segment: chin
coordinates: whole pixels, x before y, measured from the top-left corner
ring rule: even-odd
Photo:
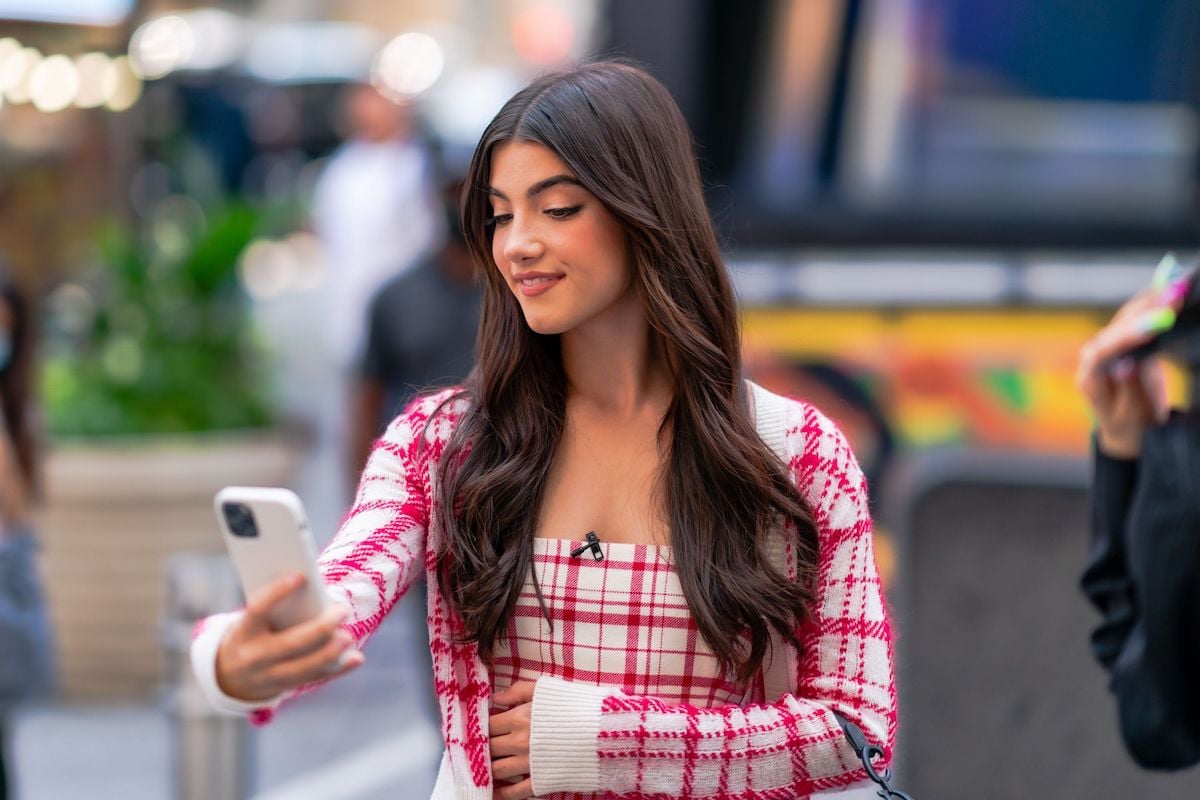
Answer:
[[[559,322],[546,319],[542,317],[531,317],[527,316],[526,321],[527,325],[533,332],[544,335],[557,335],[566,331],[569,327]]]

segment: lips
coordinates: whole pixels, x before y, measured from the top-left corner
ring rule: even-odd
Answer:
[[[548,291],[566,276],[560,274],[528,272],[513,277],[521,294],[525,296],[537,296]]]

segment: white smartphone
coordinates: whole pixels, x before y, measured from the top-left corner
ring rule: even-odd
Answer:
[[[220,490],[215,496],[214,505],[228,552],[240,579],[244,594],[248,597],[286,573],[301,572],[306,578],[305,585],[276,606],[268,618],[271,627],[280,630],[315,617],[331,605],[316,567],[316,551],[302,502],[296,494],[287,489],[231,486]]]

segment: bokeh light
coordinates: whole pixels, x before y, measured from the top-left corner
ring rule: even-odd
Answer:
[[[36,108],[44,112],[53,112],[63,110],[71,105],[79,88],[79,74],[74,61],[65,55],[54,55],[42,60],[30,74],[29,89],[31,99]]]
[[[418,32],[409,32],[396,37],[383,48],[376,58],[371,71],[371,82],[381,94],[395,100],[406,100],[430,88],[442,74],[446,62],[442,46],[430,35]]]
[[[132,107],[140,97],[142,92],[142,81],[134,72],[130,60],[125,55],[112,59],[117,78],[116,89],[109,100],[105,104],[108,109],[117,112],[124,111]]]
[[[129,50],[129,60],[135,75],[142,79],[155,79],[163,77],[187,62],[195,48],[195,39],[192,27],[182,16],[170,15],[147,22],[136,31],[130,41]]]
[[[13,103],[26,103],[30,101],[30,80],[34,71],[44,58],[36,48],[25,47],[6,58],[0,71],[0,88],[3,92],[7,101]]]
[[[520,57],[530,63],[541,66],[549,66],[563,61],[570,54],[575,38],[575,26],[570,16],[560,7],[547,3],[540,3],[527,6],[515,14],[512,25],[512,36],[514,47]]]
[[[249,295],[257,300],[266,300],[274,298],[286,291],[295,279],[297,272],[296,256],[286,243],[269,239],[260,239],[251,243],[245,250],[239,263],[239,276],[243,286]]]
[[[95,108],[103,105],[115,95],[119,82],[118,70],[111,57],[103,53],[94,52],[84,54],[78,57],[75,63],[78,75],[78,87],[73,103],[80,108]]]

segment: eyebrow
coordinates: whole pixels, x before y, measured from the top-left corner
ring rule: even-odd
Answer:
[[[554,186],[562,184],[572,185],[582,187],[582,184],[575,178],[569,175],[561,174],[547,178],[536,183],[529,187],[525,193],[527,197],[532,198],[544,191]],[[505,194],[494,187],[488,186],[485,190],[487,194],[492,195],[507,201],[508,197]]]

